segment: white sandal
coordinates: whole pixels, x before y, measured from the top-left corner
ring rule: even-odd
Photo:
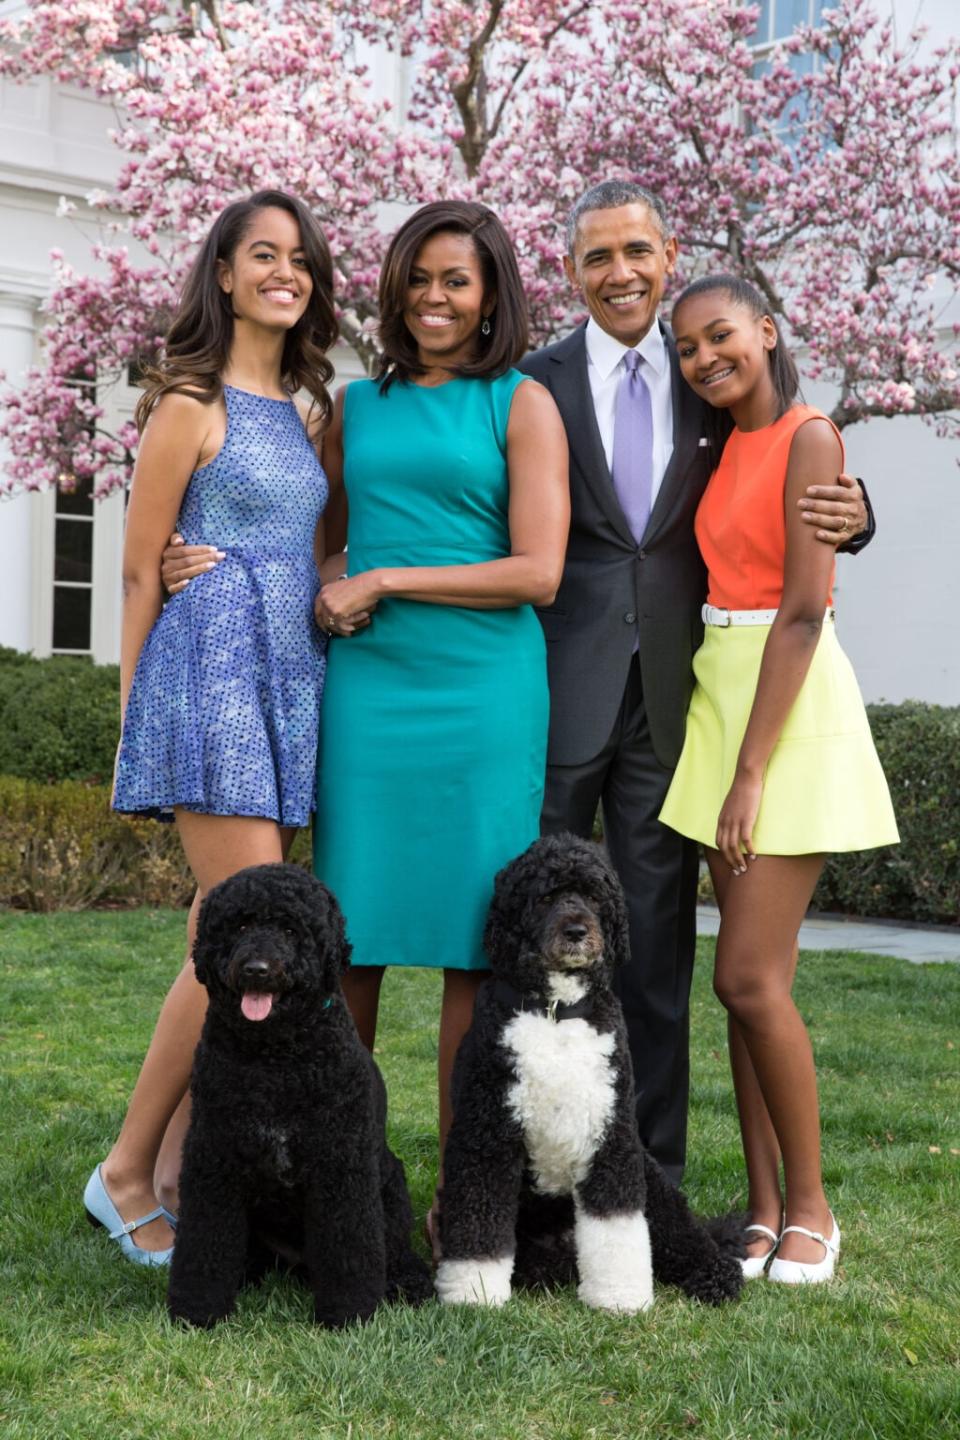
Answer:
[[[744,1279],[757,1278],[762,1274],[768,1264],[775,1255],[779,1245],[781,1237],[768,1227],[759,1223],[751,1223],[744,1227],[744,1235],[755,1232],[759,1235],[767,1236],[773,1242],[771,1248],[763,1254],[758,1256],[747,1256],[741,1259],[741,1263]]]
[[[781,1235],[793,1232],[802,1234],[822,1244],[826,1253],[820,1262],[802,1262],[782,1259],[778,1257],[773,1260],[767,1273],[767,1278],[777,1282],[791,1284],[824,1282],[830,1280],[833,1274],[840,1245],[840,1230],[831,1212],[832,1233],[829,1238],[822,1234],[797,1225],[786,1226]]]

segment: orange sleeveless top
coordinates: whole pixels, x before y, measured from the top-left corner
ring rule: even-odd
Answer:
[[[709,481],[695,516],[695,535],[708,571],[708,601],[714,606],[730,609],[777,609],[782,597],[786,538],[784,490],[791,444],[797,429],[812,418],[829,419],[814,407],[797,404],[772,424],[752,432],[733,431],[726,443],[718,466]],[[827,604],[832,604],[833,577]]]

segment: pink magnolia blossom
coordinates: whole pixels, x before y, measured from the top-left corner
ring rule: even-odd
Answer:
[[[278,0],[267,7],[217,0],[188,6],[174,0],[32,0],[22,18],[0,23],[0,73],[15,80],[45,73],[109,97],[120,118],[113,139],[125,159],[115,186],[93,197],[109,235],[96,274],[81,276],[57,260],[43,335],[43,365],[8,400],[2,431],[13,453],[6,488],[34,487],[94,475],[99,494],[129,479],[134,435],[105,433],[101,410],[77,382],[86,376],[104,385],[158,347],[186,265],[213,216],[230,200],[267,185],[294,191],[316,211],[333,245],[344,334],[368,366],[376,355],[376,282],[386,237],[405,207],[445,195],[480,199],[497,209],[516,243],[538,340],[556,336],[577,316],[577,304],[562,275],[563,217],[578,193],[600,178],[632,177],[662,195],[681,241],[681,281],[708,270],[736,269],[756,284],[803,353],[806,373],[837,384],[836,424],[909,412],[956,432],[960,396],[955,333],[943,334],[942,316],[960,271],[960,168],[952,126],[960,53],[953,43],[922,59],[916,34],[899,43],[870,0],[838,0],[815,30],[804,29],[758,58],[750,46],[758,11],[737,0],[335,0]],[[404,113],[377,97],[367,64],[384,49],[405,59]]]

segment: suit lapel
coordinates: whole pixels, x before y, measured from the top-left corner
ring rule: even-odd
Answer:
[[[589,379],[584,324],[556,347],[552,359],[558,369],[552,385],[552,391],[564,421],[571,452],[588,488],[606,517],[625,541],[633,546],[635,542],[614,490],[596,418]]]
[[[660,487],[643,536],[642,544],[651,544],[665,528],[675,507],[683,500],[690,467],[696,457],[702,430],[701,403],[681,376],[674,338],[666,325],[662,327],[670,361],[674,443],[672,455]]]

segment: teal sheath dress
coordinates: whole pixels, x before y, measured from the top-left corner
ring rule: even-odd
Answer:
[[[545,773],[548,706],[545,647],[541,626],[530,605],[490,611],[392,598],[380,601],[367,630],[331,641],[321,722],[314,857],[316,875],[336,893],[344,912],[355,965],[416,965],[462,969],[485,968],[481,935],[496,871],[537,837]],[[506,433],[512,396],[524,377],[512,370],[497,379],[457,378],[433,388],[397,381],[382,395],[375,381],[354,382],[346,392],[344,414],[344,480],[349,508],[348,557],[350,575],[378,567],[454,565],[498,559],[510,554]]]

